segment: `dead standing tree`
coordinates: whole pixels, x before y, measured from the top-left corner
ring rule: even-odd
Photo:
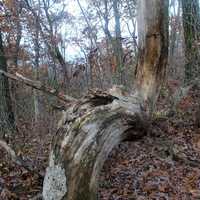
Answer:
[[[148,113],[144,114],[141,108],[147,105],[148,110],[152,111],[154,105],[158,96],[161,84],[164,78],[168,54],[168,4],[167,0],[141,0],[139,15],[139,19],[140,47],[140,55],[137,70],[137,86],[134,94],[130,96],[123,96],[119,89],[115,89],[107,93],[98,91],[89,95],[83,99],[72,104],[70,108],[64,112],[63,117],[60,123],[60,127],[54,137],[52,143],[50,155],[49,165],[46,172],[43,189],[43,199],[48,200],[93,200],[98,199],[97,191],[98,189],[98,180],[99,174],[108,155],[115,146],[122,141],[131,139],[133,140],[144,135],[145,131],[145,127],[148,128],[148,121],[145,117]]]

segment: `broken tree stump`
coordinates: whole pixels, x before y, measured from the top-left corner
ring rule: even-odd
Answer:
[[[50,155],[49,162],[44,181],[43,190],[43,199],[48,200],[93,200],[98,199],[98,178],[103,165],[112,149],[122,141],[127,140],[132,140],[137,139],[145,135],[148,124],[143,113],[137,96],[127,97],[101,92],[95,92],[85,98],[78,103],[77,102],[73,105],[64,113],[57,132],[53,139]]]

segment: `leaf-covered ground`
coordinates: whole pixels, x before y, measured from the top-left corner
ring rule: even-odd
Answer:
[[[112,153],[104,166],[101,177],[99,194],[102,200],[200,200],[200,129],[195,126],[195,113],[198,107],[199,101],[198,91],[192,90],[180,103],[177,108],[176,113],[167,118],[161,118],[157,121],[153,122],[154,126],[153,133],[149,133],[149,135],[141,140],[134,142],[128,142],[120,144]],[[160,100],[160,109],[166,108],[166,100],[164,101]]]
[[[199,97],[197,90],[192,90],[186,98],[184,98],[178,106],[175,114],[171,114],[170,117],[163,117],[158,113],[157,119],[153,122],[154,128],[147,136],[140,140],[133,142],[124,142],[114,149],[105,164],[101,174],[100,181],[99,196],[101,200],[200,200],[200,129],[195,126],[195,111],[197,110]],[[26,200],[31,199],[41,193],[42,187],[42,180],[36,173],[32,173],[14,164],[3,150],[0,150],[0,200],[15,199]],[[50,140],[52,135],[45,131],[36,132],[35,130],[34,135],[29,125],[22,125],[20,129],[21,133],[17,138],[15,142],[16,152],[24,158],[30,159],[39,171],[44,171],[47,164]],[[166,109],[166,100],[159,100],[159,109]],[[44,130],[47,128],[43,127]]]

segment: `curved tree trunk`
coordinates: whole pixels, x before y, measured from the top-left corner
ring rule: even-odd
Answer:
[[[44,183],[43,194],[44,200],[57,200],[61,199],[74,200],[93,200],[97,199],[98,177],[105,160],[112,149],[120,142],[127,139],[140,137],[145,134],[144,127],[144,123],[142,123],[142,117],[137,114],[141,113],[138,102],[132,102],[132,100],[127,97],[117,97],[106,94],[98,94],[98,93],[92,97],[84,99],[83,102],[74,105],[66,112],[62,122],[53,140],[50,156],[49,166],[47,169]],[[132,129],[136,130],[140,129],[140,132],[133,132]]]
[[[144,136],[148,127],[148,120],[143,111],[145,101],[155,102],[159,93],[160,86],[165,74],[166,64],[168,53],[167,49],[168,39],[167,8],[168,4],[163,4],[163,0],[141,0],[141,8],[140,15],[144,15],[147,17],[141,18],[145,26],[141,41],[143,40],[140,52],[140,57],[137,74],[137,91],[131,96],[123,96],[122,91],[118,88],[112,89],[109,93],[99,91],[94,93],[80,101],[75,103],[64,113],[57,132],[53,139],[52,144],[49,163],[44,180],[43,191],[43,196],[44,200],[94,200],[98,199],[97,191],[98,187],[98,180],[99,174],[108,155],[114,147],[122,141],[127,140],[133,140]],[[149,4],[153,5],[153,9],[149,9]],[[147,104],[149,107],[151,104]]]

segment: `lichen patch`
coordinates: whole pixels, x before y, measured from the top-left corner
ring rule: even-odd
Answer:
[[[61,200],[64,196],[66,194],[67,190],[66,180],[65,169],[64,169],[60,166],[59,165],[55,165],[47,168],[46,173],[44,180],[43,189],[43,196],[44,200]]]

